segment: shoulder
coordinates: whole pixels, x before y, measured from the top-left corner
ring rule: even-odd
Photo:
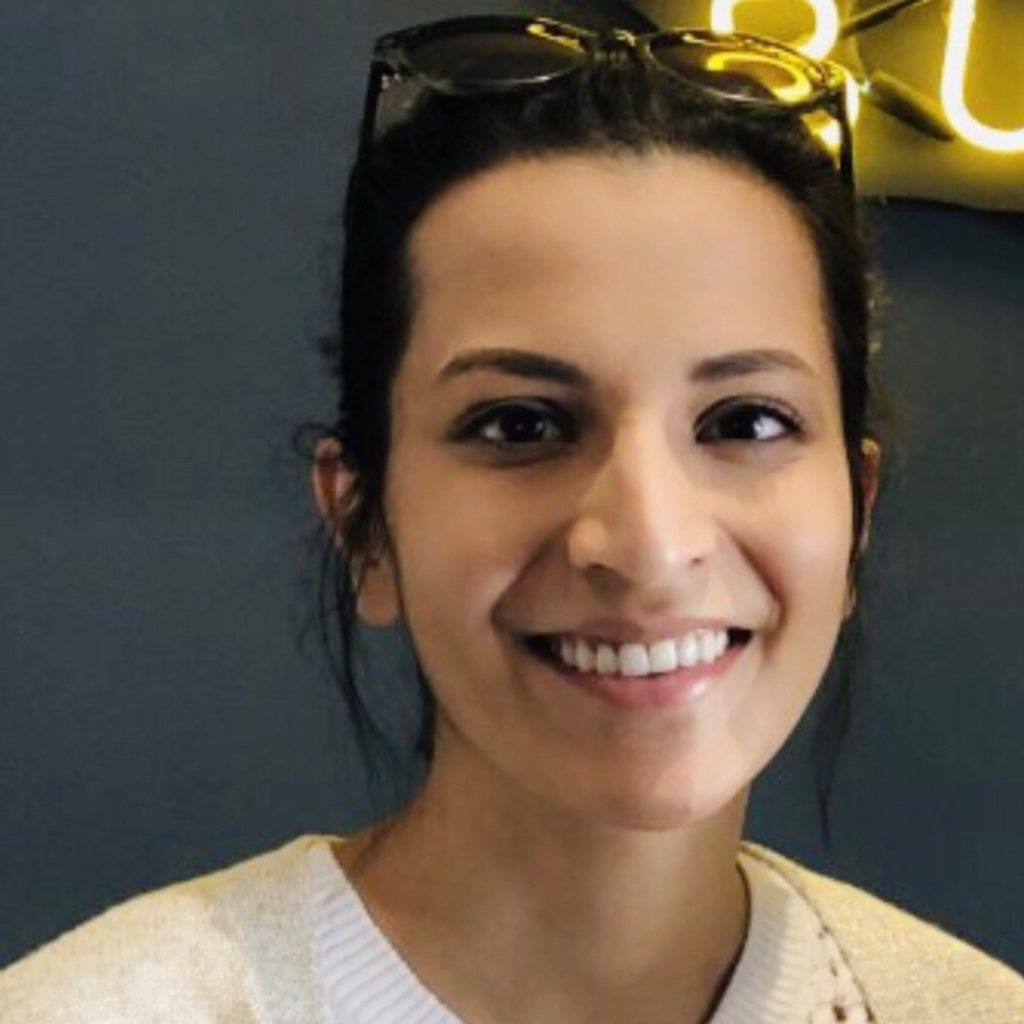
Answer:
[[[0,974],[0,1024],[111,1024],[130,1021],[160,1024],[187,1019],[193,1024],[215,1021],[239,1024],[275,1019],[266,1015],[268,965],[280,965],[282,979],[301,978],[310,961],[302,904],[304,852],[318,839],[308,836],[282,848],[209,875],[144,895],[114,908],[48,944]]]
[[[879,1024],[898,1021],[945,1022],[976,1020],[996,1024],[1024,1021],[1024,976],[946,932],[862,890],[811,871],[759,846],[747,845],[744,852],[777,871],[807,900],[837,943],[866,994]]]

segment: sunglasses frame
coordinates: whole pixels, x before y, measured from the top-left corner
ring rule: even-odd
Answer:
[[[440,20],[379,36],[374,46],[360,132],[360,155],[369,153],[377,140],[382,100],[390,87],[399,81],[417,81],[438,94],[467,97],[537,91],[577,74],[602,54],[626,50],[648,65],[717,101],[773,116],[799,116],[824,110],[839,125],[840,139],[834,158],[842,181],[853,191],[854,183],[852,130],[848,116],[846,72],[836,63],[812,59],[781,43],[748,34],[722,34],[700,29],[674,28],[639,34],[623,30],[597,32],[551,19],[510,15],[480,15]],[[417,65],[415,54],[417,47],[437,41],[477,34],[535,36],[565,44],[568,57],[575,48],[576,57],[550,73],[483,82],[430,72]],[[770,62],[801,78],[811,90],[797,101],[739,94],[715,89],[657,57],[660,47],[689,44],[752,56]],[[822,150],[832,152],[823,142]]]

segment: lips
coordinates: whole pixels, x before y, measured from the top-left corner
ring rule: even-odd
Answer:
[[[649,642],[619,642],[572,634],[557,634],[534,637],[530,643],[531,648],[561,669],[578,674],[637,679],[674,673],[678,671],[713,666],[727,655],[729,649],[746,643],[750,636],[750,631],[736,628],[696,628],[677,636],[665,637]]]

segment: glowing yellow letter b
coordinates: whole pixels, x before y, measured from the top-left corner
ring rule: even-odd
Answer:
[[[824,58],[832,49],[838,38],[840,21],[838,11],[834,0],[802,0],[813,9],[815,17],[815,30],[811,38],[797,48],[803,53],[815,59]],[[711,29],[719,33],[730,33],[735,31],[735,23],[734,12],[736,7],[745,2],[753,2],[753,0],[712,0],[711,13]]]

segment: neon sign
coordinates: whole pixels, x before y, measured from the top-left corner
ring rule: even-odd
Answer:
[[[833,0],[800,0],[812,8],[815,16],[815,29],[809,40],[796,46],[804,55],[817,59],[822,59],[830,53],[838,39],[840,23],[839,12]],[[713,32],[728,33],[735,31],[735,8],[751,0],[713,0],[711,8],[710,22]]]
[[[984,150],[1002,153],[1024,152],[1024,127],[1013,130],[998,129],[982,123],[968,109],[965,96],[965,84],[975,17],[976,0],[948,0],[951,6],[947,38],[943,60],[940,95],[943,110],[953,130],[964,140]],[[812,9],[815,17],[814,30],[809,39],[792,45],[806,55],[818,59],[828,57],[842,36],[849,36],[882,23],[905,10],[929,2],[929,0],[896,0],[881,5],[878,11],[871,10],[842,25],[836,0],[799,0]],[[713,31],[725,33],[735,31],[735,9],[758,0],[711,0],[710,23]]]
[[[953,128],[965,139],[982,149],[1004,153],[1024,151],[1024,127],[1014,130],[1003,130],[984,125],[975,118],[967,108],[965,96],[966,72],[975,15],[975,0],[952,0],[947,46],[944,59],[941,83],[942,104]]]

